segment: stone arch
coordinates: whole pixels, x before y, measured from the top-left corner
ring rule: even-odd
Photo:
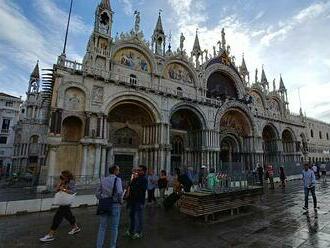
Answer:
[[[295,141],[294,133],[293,133],[291,129],[287,128],[283,130],[281,138],[282,138],[283,152],[286,153],[291,153],[295,151],[294,147]]]
[[[254,88],[252,89],[251,89],[249,93],[253,98],[254,102],[254,106],[258,106],[262,107],[262,110],[265,110],[267,105],[266,102],[264,95],[259,89],[255,88]],[[259,102],[260,101],[254,98],[257,97],[259,98],[261,102]],[[257,102],[255,102],[256,100]]]
[[[120,42],[114,49],[112,54],[114,55],[112,57],[113,61],[118,61],[120,55],[119,53],[120,51],[124,51],[125,49],[129,50],[131,49],[136,51],[144,56],[149,64],[150,68],[150,70],[146,70],[150,73],[155,74],[157,69],[157,68],[154,56],[150,50],[146,47],[139,45],[135,44],[131,42],[123,41],[125,42]],[[140,71],[144,71],[143,69]]]
[[[75,116],[67,116],[62,122],[62,133],[63,141],[70,142],[78,142],[83,136],[83,122],[79,117]]]
[[[220,142],[220,159],[222,163],[230,163],[241,162],[241,157],[240,153],[242,149],[241,148],[241,144],[240,139],[236,135],[229,132],[227,133],[221,137]]]
[[[135,92],[135,93],[124,91],[116,94],[109,98],[109,100],[104,104],[101,111],[107,115],[112,109],[120,104],[129,102],[133,102],[136,104],[141,106],[147,110],[150,114],[151,115],[154,122],[158,123],[162,121],[162,117],[158,107],[156,103],[145,94]]]
[[[201,124],[201,129],[207,129],[206,118],[204,114],[201,109],[200,110],[197,106],[193,106],[188,104],[183,103],[179,103],[172,107],[171,111],[170,109],[169,120],[169,124],[174,113],[180,110],[188,110],[195,114],[198,118],[198,119]]]
[[[235,133],[241,137],[247,137],[252,136],[253,132],[253,127],[247,115],[243,111],[238,108],[229,108],[222,116],[220,122],[220,133],[222,128],[227,128],[225,129],[230,130],[234,133]]]
[[[237,98],[242,99],[246,93],[244,85],[240,77],[234,70],[227,66],[222,64],[214,64],[206,68],[205,74],[206,82],[204,82],[204,88],[207,89],[207,87],[208,81],[211,75],[215,73],[219,73],[226,76],[229,79],[233,82],[237,92]]]
[[[175,59],[171,59],[165,64],[162,73],[163,77],[168,79],[171,80],[180,81],[194,86],[197,87],[198,78],[196,73],[194,69],[188,64],[181,60]],[[168,68],[172,65],[178,65],[180,66],[190,74],[191,78],[191,83],[183,81],[184,80],[178,80],[174,78],[171,78],[171,75],[167,73],[170,68]],[[180,69],[179,67],[178,69]]]
[[[272,96],[269,100],[267,104],[267,106],[268,110],[273,112],[275,113],[279,113],[281,115],[283,112],[283,108],[281,102],[281,101],[278,97],[274,96]],[[276,102],[277,106],[274,105],[273,102]],[[276,107],[277,108],[278,105],[278,109],[273,109]]]
[[[264,160],[263,158],[264,163],[272,163],[277,162],[278,158],[277,156],[278,151],[278,147],[277,142],[279,138],[279,134],[278,131],[274,125],[270,123],[268,123],[263,127],[262,132],[262,146],[264,154]]]
[[[228,111],[233,111],[235,110],[241,113],[247,119],[251,129],[251,134],[249,135],[254,135],[256,131],[256,129],[254,119],[252,114],[251,113],[249,108],[245,105],[236,101],[227,101],[219,108],[215,116],[214,128],[219,131],[220,131],[220,123],[222,118],[226,113]]]
[[[58,92],[58,96],[57,98],[58,102],[58,106],[64,108],[66,97],[65,99],[65,94],[68,89],[71,88],[76,88],[82,91],[84,96],[85,102],[89,102],[90,98],[89,90],[82,84],[81,83],[73,82],[69,81],[71,82],[64,82],[60,87]],[[85,109],[85,106],[84,107]]]
[[[31,136],[30,137],[29,142],[35,144],[39,142],[39,136],[37,135],[33,135]]]

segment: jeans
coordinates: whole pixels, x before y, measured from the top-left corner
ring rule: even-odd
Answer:
[[[130,219],[130,223],[129,232],[132,234],[139,233],[137,234],[142,234],[143,228],[143,222],[144,204],[142,203],[132,203],[130,207],[130,214],[129,212]]]
[[[71,211],[71,207],[69,206],[59,206],[53,219],[53,224],[52,222],[51,230],[55,231],[61,223],[63,221],[63,217],[64,218],[73,226],[76,222],[75,218],[72,213]]]
[[[121,205],[117,204],[114,204],[112,208],[112,213],[108,215],[109,214],[100,215],[100,222],[97,239],[97,248],[101,248],[103,247],[105,235],[107,227],[111,220],[111,224],[110,227],[111,233],[110,248],[116,248],[117,239],[118,235],[118,228],[120,220],[121,209]]]
[[[314,207],[315,209],[317,206],[317,201],[315,193],[315,186],[310,188],[305,187],[304,189],[305,199],[305,207],[308,208],[308,200],[309,192],[310,190],[312,195]]]

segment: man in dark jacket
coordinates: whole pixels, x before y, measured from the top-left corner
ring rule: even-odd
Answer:
[[[139,166],[137,170],[138,177],[134,178],[130,184],[129,198],[130,218],[130,226],[127,234],[134,239],[142,238],[143,222],[143,215],[146,193],[148,183],[145,175],[147,170],[145,166]]]

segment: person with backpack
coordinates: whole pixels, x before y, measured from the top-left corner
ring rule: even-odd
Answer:
[[[70,204],[68,205],[60,205],[56,212],[49,232],[44,237],[40,238],[41,243],[42,242],[49,242],[55,240],[55,234],[57,229],[63,220],[64,217],[69,223],[70,223],[72,228],[70,232],[68,232],[69,236],[77,233],[81,231],[76,222],[76,220],[74,216],[71,211],[71,207]],[[56,192],[63,192],[72,195],[76,193],[76,190],[75,183],[73,175],[70,171],[66,170],[61,172],[59,184],[56,187]]]
[[[118,233],[118,228],[120,220],[121,208],[122,201],[123,195],[123,191],[122,182],[120,177],[118,177],[119,173],[119,167],[115,165],[109,168],[109,175],[101,180],[100,184],[97,189],[96,194],[97,199],[99,199],[99,204],[97,214],[100,215],[100,221],[96,244],[97,248],[102,248],[104,243],[107,226],[111,223],[110,229],[111,231],[110,248],[116,248]]]

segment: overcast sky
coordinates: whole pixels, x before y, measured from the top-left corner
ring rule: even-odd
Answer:
[[[111,0],[112,8],[114,12],[113,35],[117,32],[125,32],[132,29],[134,21],[133,13],[135,9],[141,12],[141,25],[146,38],[150,40],[158,15],[158,10],[162,9],[163,26],[167,34],[172,33],[172,41],[174,49],[178,46],[180,33],[183,32],[186,38],[185,47],[189,53],[192,48],[196,28],[199,29],[201,48],[212,52],[212,48],[221,38],[221,28],[225,28],[227,40],[239,64],[244,51],[247,66],[253,80],[256,66],[260,71],[263,64],[269,82],[275,78],[278,86],[280,72],[289,93],[290,111],[299,112],[298,89],[300,89],[303,110],[311,117],[330,122],[330,1],[291,0],[178,0]],[[70,0],[0,0],[0,91],[24,97],[29,77],[37,60],[39,60],[42,68],[50,67],[57,59],[62,50],[68,9]],[[93,29],[95,9],[100,0],[74,0],[73,13],[68,42],[67,55],[69,59],[80,61],[84,55],[89,35]]]

